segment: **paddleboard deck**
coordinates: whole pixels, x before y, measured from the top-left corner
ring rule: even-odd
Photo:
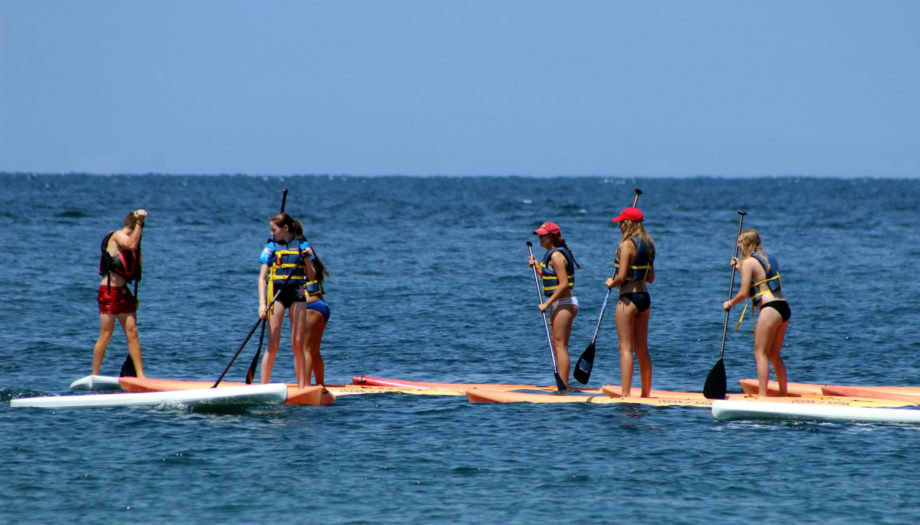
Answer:
[[[913,391],[912,387],[871,387],[849,386],[837,386],[827,385],[822,387],[822,392],[826,395],[862,397],[878,399],[897,400],[916,404],[920,404],[920,391],[912,393]]]
[[[195,389],[211,389],[214,383],[213,381],[194,381],[163,379],[154,378],[120,377],[119,382],[123,390],[130,392],[152,392],[179,391]],[[317,406],[326,406],[335,403],[335,395],[328,391],[322,386],[310,386],[299,390],[295,384],[289,384],[277,383],[286,386],[287,392],[285,403],[290,404]],[[245,386],[257,386],[239,382],[221,382],[215,390]]]
[[[851,422],[914,423],[920,423],[920,410],[913,408],[889,408],[790,403],[784,404],[772,402],[715,400],[711,408],[713,417],[719,420],[737,420],[782,419],[818,421]]]
[[[707,408],[711,406],[714,400],[708,399],[701,393],[657,390],[652,390],[649,399],[636,396],[622,397],[620,385],[605,385],[601,390],[602,394],[596,394],[568,391],[564,393],[541,391],[520,391],[498,390],[487,388],[471,388],[466,391],[467,399],[472,402],[485,402],[508,403],[522,402],[533,403],[581,403],[604,404],[634,404],[658,406],[694,406]],[[774,397],[766,401],[762,398],[740,394],[728,394],[728,399],[743,402],[768,402],[782,405],[795,404],[856,407],[877,407],[910,406],[910,404],[894,400],[867,399],[831,396]]]
[[[613,397],[599,393],[585,393],[570,391],[563,392],[494,390],[486,388],[473,388],[466,390],[467,399],[471,402],[478,403],[490,402],[495,403],[533,403],[537,404],[556,403],[625,404],[633,404],[659,406],[692,406],[708,408],[712,402],[701,395],[684,397],[679,396],[642,398],[638,397]]]
[[[428,382],[375,377],[371,376],[356,376],[352,378],[354,385],[367,386],[404,388],[406,393],[415,393],[425,395],[454,395],[463,396],[467,390],[474,388],[502,391],[525,390],[530,390],[548,392],[558,392],[558,388],[554,386],[543,386],[520,384],[463,383],[435,382]],[[600,389],[575,388],[567,391],[588,394],[600,394]]]
[[[208,388],[188,390],[156,392],[93,394],[21,398],[11,400],[11,407],[68,408],[112,407],[133,406],[199,408],[243,407],[278,404],[283,403],[287,397],[287,387],[281,383],[213,389]]]
[[[867,395],[869,391],[877,394],[884,393],[903,395],[913,395],[920,396],[920,387],[912,386],[870,386],[848,385],[836,385],[801,383],[788,382],[786,392],[790,395],[846,395],[854,397],[878,397]],[[748,378],[739,380],[739,384],[744,392],[748,394],[757,394],[759,389],[757,379]],[[768,381],[768,395],[779,395],[779,386],[776,381]],[[835,392],[852,392],[849,394],[839,394]]]
[[[117,391],[121,390],[118,377],[97,375],[89,375],[78,379],[70,384],[70,389],[74,391],[91,391],[95,392],[110,391]]]

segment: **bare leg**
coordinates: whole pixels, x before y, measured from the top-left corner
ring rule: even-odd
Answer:
[[[754,354],[758,378],[758,396],[763,397],[767,396],[770,371],[769,367],[771,358],[772,344],[782,323],[781,315],[774,308],[765,308],[760,311],[757,321],[754,342]],[[783,364],[782,369],[783,376],[785,376],[785,368]]]
[[[129,354],[134,364],[134,367],[138,378],[144,378],[141,348],[139,340],[137,325],[136,313],[118,314],[118,320],[124,331],[126,336]]]
[[[779,396],[787,396],[787,374],[785,365],[781,356],[781,352],[784,341],[785,334],[788,326],[788,320],[778,327],[771,343],[770,350],[768,357],[773,367],[779,386]]]
[[[306,309],[305,324],[302,352],[304,363],[305,376],[303,387],[298,379],[299,388],[306,387],[310,380],[311,371],[317,385],[324,385],[324,362],[320,352],[320,348],[322,337],[326,324],[325,317],[318,311]]]
[[[100,371],[107,347],[110,341],[114,331],[116,316],[113,314],[100,314],[100,332],[94,347],[92,370],[92,375],[98,375]]]
[[[291,332],[290,339],[294,365],[295,373],[299,384],[305,369],[302,354],[302,347],[304,323],[305,302],[294,302],[290,308],[289,317]]]
[[[553,308],[552,336],[553,342],[559,374],[562,379],[566,389],[569,387],[570,363],[570,358],[568,348],[568,344],[575,316],[577,316],[578,308],[572,304]]]
[[[648,348],[648,326],[650,314],[650,308],[642,312],[635,315],[633,326],[633,341],[635,354],[639,364],[641,383],[641,397],[645,398],[650,397],[650,393],[652,381],[652,363]]]
[[[269,383],[272,374],[274,361],[280,346],[281,334],[284,318],[284,307],[280,302],[276,302],[269,314],[268,321],[268,341],[265,353],[262,359],[260,374],[261,383]]]
[[[638,313],[637,307],[633,304],[622,301],[618,301],[616,307],[616,324],[618,344],[620,353],[621,375],[621,395],[624,397],[629,397],[631,393],[631,386],[634,366],[633,353],[635,334],[635,318]]]

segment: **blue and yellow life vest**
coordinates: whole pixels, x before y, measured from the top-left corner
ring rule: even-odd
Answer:
[[[309,244],[303,238],[296,238],[286,243],[282,243],[276,240],[271,240],[264,250],[270,253],[264,253],[259,261],[269,265],[268,288],[267,292],[269,298],[274,297],[275,291],[288,281],[289,276],[295,286],[303,286],[306,293],[311,296],[322,295],[323,291],[321,282],[317,279],[306,281],[305,269],[300,254],[302,250],[309,248]]]
[[[288,242],[284,243],[274,240],[269,243],[272,251],[271,255],[268,279],[268,297],[272,298],[275,294],[275,288],[283,286],[285,282],[289,282],[293,285],[301,286],[305,280],[305,270],[300,255],[300,239],[292,239]]]
[[[559,285],[559,281],[554,268],[550,262],[553,253],[559,251],[566,257],[566,272],[568,275],[568,285],[570,289],[574,289],[575,271],[572,254],[565,247],[558,247],[547,252],[540,264],[540,268],[542,276],[543,290],[545,296],[550,296],[555,292]]]
[[[766,275],[764,279],[751,284],[749,293],[752,301],[755,305],[760,303],[762,299],[760,297],[768,291],[775,292],[782,288],[782,283],[777,259],[768,253],[766,261],[760,254],[755,252],[752,255],[761,265],[764,269]],[[760,284],[767,284],[769,290],[759,291]],[[769,263],[769,271],[767,268],[767,263]]]
[[[322,280],[315,279],[305,283],[304,288],[308,296],[319,296],[323,294]]]
[[[649,249],[646,242],[639,236],[635,236],[630,239],[636,247],[636,255],[627,273],[626,281],[641,281],[647,279],[652,267],[655,257],[655,249],[653,243]],[[619,257],[613,261],[618,274],[620,268]]]

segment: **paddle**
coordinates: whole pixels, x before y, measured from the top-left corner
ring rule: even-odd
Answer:
[[[260,335],[258,347],[253,359],[247,372],[245,379],[245,384],[253,384],[254,375],[256,368],[258,364],[261,351],[263,345],[265,329],[267,323],[263,318],[261,325]]]
[[[555,353],[549,328],[547,321],[545,312],[541,312],[542,317],[548,344],[552,359],[554,375],[558,391],[565,391],[566,387],[559,374]],[[539,303],[542,304],[542,298],[543,296],[539,276],[538,276],[535,264],[532,269],[538,294]],[[529,240],[526,244],[527,244],[531,257],[533,257],[532,244]]]
[[[262,330],[260,334],[260,340],[259,345],[252,361],[246,375],[245,382],[247,384],[251,384],[253,380],[255,371],[259,361],[267,316],[266,319],[262,319]],[[283,191],[281,208],[280,213],[284,213],[286,202],[287,191],[286,187]]]
[[[134,283],[134,297],[136,304],[136,311],[139,306],[138,293],[138,285],[141,278],[142,263],[141,246],[141,240],[139,239],[137,248],[138,254],[137,270]],[[136,367],[134,362],[129,353],[123,363],[119,373],[120,377],[137,377]]]
[[[230,362],[211,388],[216,388],[223,379],[236,360],[247,343],[257,328],[262,324],[264,333],[264,327],[265,319],[260,318],[251,329],[241,345],[237,350]],[[291,272],[286,278],[283,283],[278,289],[271,300],[266,307],[266,312],[270,312],[271,308],[291,279],[295,272]],[[246,379],[250,379],[247,383],[252,383],[249,374],[254,373],[254,367],[258,360],[258,351],[257,356],[253,361]],[[282,212],[283,212],[286,200],[288,190],[284,188],[282,200]],[[261,336],[260,338],[260,348],[261,350]]]
[[[591,342],[587,347],[579,359],[573,374],[575,379],[583,384],[587,384],[592,370],[595,354],[595,344],[604,315],[611,291],[611,289],[607,289],[603,302],[596,328]],[[636,206],[639,197],[642,193],[641,189],[635,188],[635,195],[632,207]],[[616,274],[616,269],[614,268],[613,278]]]
[[[705,382],[703,390],[704,397],[708,399],[722,399],[726,398],[727,386],[726,374],[723,360],[729,315],[730,311],[726,309],[721,343],[720,358],[709,374]],[[737,257],[738,251],[737,240],[740,235],[744,216],[746,212],[738,210],[739,217],[738,230],[735,239],[735,248],[733,253],[733,257]],[[728,295],[728,299],[731,300],[733,293],[733,287],[736,268],[733,265],[731,273],[731,281]]]

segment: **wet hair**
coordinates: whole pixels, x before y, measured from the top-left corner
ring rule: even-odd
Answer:
[[[765,249],[763,248],[761,239],[758,232],[752,229],[748,229],[741,232],[738,238],[739,251],[742,259],[749,257],[755,252],[760,254],[763,258],[766,265],[766,271],[769,272],[770,268]]]
[[[650,256],[655,257],[655,248],[653,240],[648,234],[645,229],[642,222],[628,220],[624,220],[620,222],[623,225],[621,243],[637,236],[641,238],[644,241],[650,252]]]
[[[554,247],[565,247],[572,256],[572,261],[577,268],[581,270],[581,267],[575,259],[573,251],[568,247],[564,238],[560,234],[548,233],[546,235]]]

